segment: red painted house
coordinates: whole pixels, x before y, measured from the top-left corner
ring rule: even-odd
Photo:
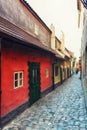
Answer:
[[[14,0],[16,1],[6,0],[5,1],[0,0],[0,107],[0,113],[1,117],[0,117],[2,125],[3,125],[16,115],[21,112],[26,108],[31,105],[41,97],[53,89],[52,70],[52,63],[54,57],[55,59],[55,53],[51,48],[50,50],[51,31],[36,13],[30,6],[30,5],[25,2],[25,0]]]

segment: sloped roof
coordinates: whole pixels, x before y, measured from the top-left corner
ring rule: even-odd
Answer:
[[[64,57],[66,56],[60,52],[61,51],[56,50],[56,56],[60,56],[58,57],[64,60],[66,59]]]
[[[49,48],[46,46],[37,38],[24,31],[24,30],[15,25],[6,19],[0,16],[0,34],[1,34],[5,36],[7,35],[9,37],[13,37],[11,38],[17,39],[23,42],[22,43],[22,44],[27,45],[29,45],[37,47],[51,53],[52,54],[56,57],[60,59],[64,59],[60,54],[55,52],[53,49]],[[21,2],[25,3],[24,4],[32,13],[43,25],[47,30],[51,32],[51,31],[47,26],[37,14],[25,0],[21,0]]]
[[[37,38],[33,36],[31,36],[31,35],[20,28],[16,26],[10,22],[5,19],[1,17],[0,18],[0,32],[8,35],[18,39],[34,46],[35,46],[39,47],[51,52],[51,49],[50,49],[41,43],[41,41]]]
[[[21,41],[23,41],[22,44],[27,45],[29,45],[37,47],[42,49],[46,51],[51,53],[52,54],[56,57],[60,59],[64,59],[63,58],[60,54],[56,53],[53,49],[49,48],[41,43],[41,41],[37,38],[33,36],[31,36],[31,35],[20,28],[16,26],[10,22],[5,19],[1,17],[0,18],[0,34],[4,34],[17,39]]]
[[[66,50],[72,58],[73,56],[74,58],[74,53],[66,48]]]
[[[64,56],[63,58],[59,53],[55,53],[57,54],[55,55],[58,59],[65,60]]]
[[[64,51],[65,57],[66,55],[69,59],[70,57],[70,56],[69,52],[67,48],[65,48],[65,53]]]

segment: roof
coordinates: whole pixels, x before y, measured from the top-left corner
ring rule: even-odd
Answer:
[[[61,43],[61,41],[56,35],[55,38],[59,41],[57,42]]]
[[[53,49],[49,48],[43,44],[41,42],[39,39],[33,36],[32,36],[28,33],[23,30],[10,22],[7,20],[1,17],[0,18],[0,34],[4,34],[10,37],[12,37],[17,39],[23,42],[21,43],[25,45],[30,45],[36,47],[37,47],[48,52],[52,54],[56,57],[60,59],[64,59],[63,58],[60,54],[56,53]]]
[[[71,57],[74,57],[74,53],[66,48],[65,48],[67,52],[68,52]]]
[[[34,46],[35,46],[39,47],[48,51],[51,51],[51,49],[50,49],[41,43],[41,41],[37,38],[33,36],[32,36],[28,33],[23,30],[10,22],[7,20],[1,17],[0,18],[0,32],[8,35],[18,39]]]
[[[65,48],[65,52],[64,53],[66,57],[70,58],[70,56],[69,52],[67,48]]]
[[[11,38],[16,39],[21,41],[20,44],[34,47],[44,50],[52,54],[54,54],[52,55],[60,59],[64,59],[63,58],[59,53],[57,53],[52,49],[43,44],[38,38],[33,36],[17,26],[12,23],[8,20],[4,18],[1,16],[0,17],[0,33],[2,36],[6,36]],[[20,0],[29,10],[35,17],[36,18],[38,19],[47,30],[51,32],[51,31],[47,26],[37,14],[25,0]]]
[[[57,50],[55,50],[57,51],[53,50],[55,54],[56,58],[58,58],[62,60],[65,60],[64,56],[61,54],[62,53]]]
[[[65,60],[64,56],[63,58],[59,53],[55,53],[57,54],[55,55],[58,59]]]

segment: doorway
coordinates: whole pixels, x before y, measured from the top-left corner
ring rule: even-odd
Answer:
[[[29,71],[29,93],[30,99],[29,100],[31,106],[34,102],[36,102],[40,97],[40,64],[37,62],[30,62],[28,63]]]

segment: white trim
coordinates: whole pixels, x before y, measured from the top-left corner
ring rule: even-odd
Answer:
[[[49,69],[47,67],[45,71],[46,71],[46,78],[50,77],[49,76]]]
[[[16,89],[23,86],[23,71],[16,71],[18,72],[14,72],[14,89]],[[17,79],[15,79],[15,74],[19,75],[18,76]],[[16,87],[15,82],[18,82]],[[22,80],[22,84],[20,85],[21,80]],[[20,74],[22,74],[22,77],[20,77]]]

